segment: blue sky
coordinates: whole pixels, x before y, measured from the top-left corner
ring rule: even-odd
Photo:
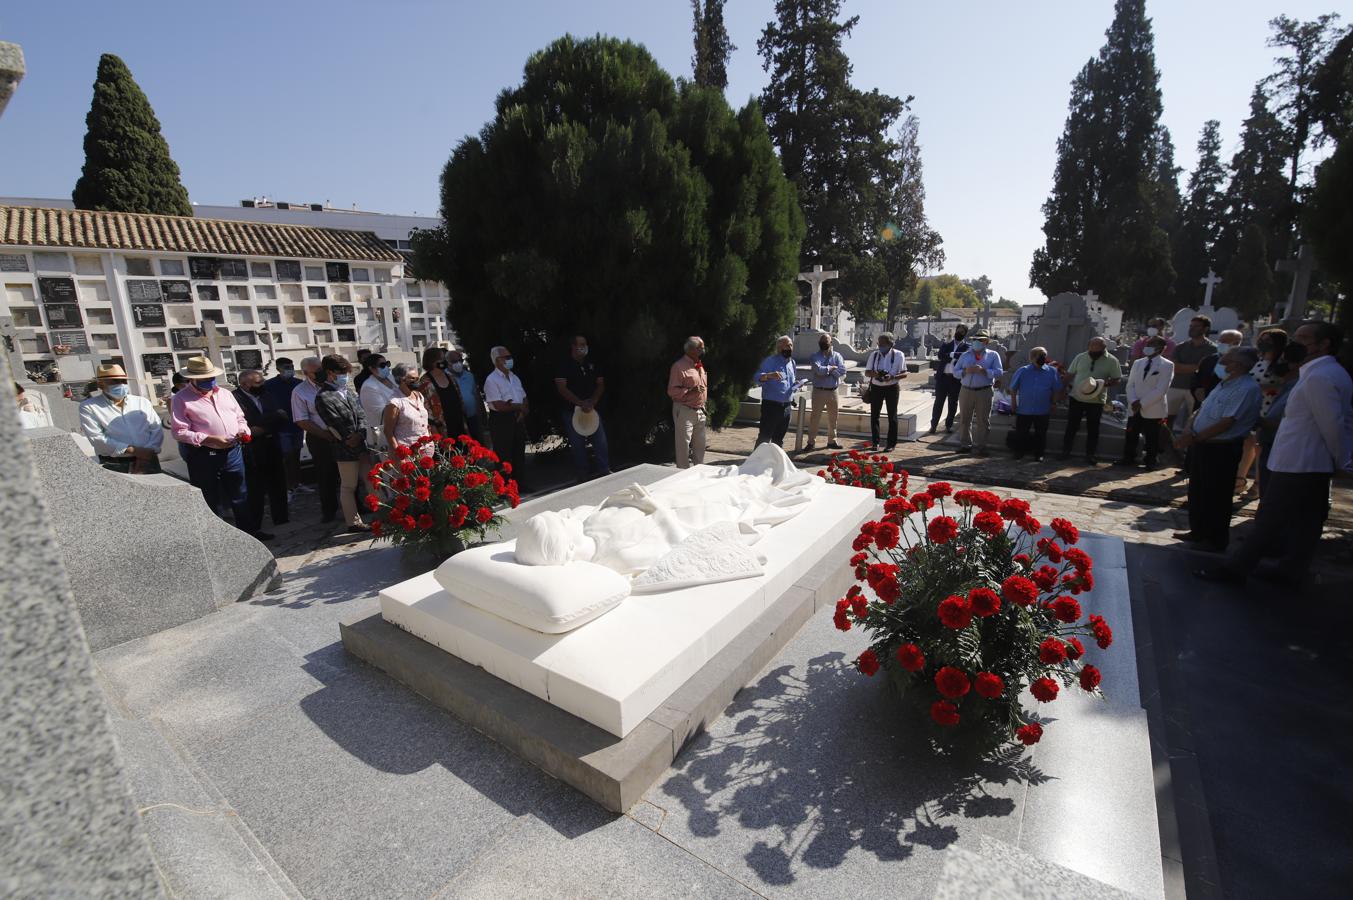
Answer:
[[[82,137],[99,53],[120,54],[150,98],[194,202],[227,205],[257,195],[399,213],[436,214],[440,171],[454,144],[489,120],[498,91],[519,80],[526,56],[564,33],[616,35],[643,43],[674,76],[690,74],[690,4],[684,0],[553,2],[370,2],[273,0],[211,4],[159,2],[78,3],[12,2],[0,13],[0,38],[23,44],[29,73],[0,122],[0,195],[68,197],[83,163]],[[1031,253],[1041,243],[1041,204],[1047,195],[1072,77],[1101,44],[1112,15],[1112,0],[950,0],[940,3],[846,0],[843,13],[861,17],[848,47],[857,86],[917,98],[930,223],[944,236],[948,272],[991,275],[996,293],[1030,303],[1041,299],[1026,279]],[[1331,0],[1150,1],[1168,125],[1185,169],[1193,166],[1197,133],[1206,118],[1220,119],[1227,158],[1234,148],[1254,81],[1271,71],[1273,51],[1265,46],[1268,19],[1280,13],[1306,20],[1338,8]],[[728,96],[737,107],[766,83],[755,41],[773,12],[773,0],[729,0],[726,15],[734,44]]]

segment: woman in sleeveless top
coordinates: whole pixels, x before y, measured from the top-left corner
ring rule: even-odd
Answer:
[[[410,445],[419,438],[429,434],[429,415],[422,395],[417,388],[419,378],[417,369],[411,366],[398,365],[391,371],[400,395],[391,399],[386,405],[382,420],[382,430],[392,448]]]
[[[449,365],[446,360],[447,351],[439,347],[429,347],[423,354],[424,373],[419,386],[427,405],[430,427],[439,434],[453,437],[466,433],[464,406],[459,387],[455,379],[448,372]]]

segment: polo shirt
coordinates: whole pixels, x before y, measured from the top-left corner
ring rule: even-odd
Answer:
[[[595,392],[597,381],[604,376],[596,362],[586,358],[581,361],[576,360],[570,354],[556,371],[555,378],[565,380],[567,389],[580,400],[588,400]],[[569,410],[573,406],[560,395],[559,402]]]
[[[1176,345],[1172,358],[1176,365],[1176,372],[1171,384],[1171,388],[1191,389],[1193,373],[1184,374],[1179,371],[1180,365],[1196,365],[1200,363],[1207,357],[1217,352],[1217,345],[1210,340],[1206,340],[1200,345],[1196,345],[1190,340],[1180,342]]]
[[[1073,398],[1079,402],[1092,405],[1097,403],[1102,404],[1106,401],[1108,390],[1107,381],[1111,379],[1121,379],[1122,375],[1121,363],[1106,351],[1099,359],[1093,359],[1086,350],[1075,357],[1066,371],[1071,375],[1073,393],[1076,386],[1090,378],[1096,378],[1105,382],[1094,396],[1086,398],[1073,394]]]
[[[1038,366],[1031,363],[1017,369],[1013,376],[1010,386],[1011,391],[1017,393],[1016,413],[1020,415],[1049,415],[1052,407],[1052,399],[1060,386],[1060,376],[1056,369],[1050,365]]]
[[[1222,442],[1242,439],[1252,430],[1258,421],[1263,395],[1251,376],[1245,374],[1221,382],[1207,397],[1193,421],[1191,431],[1196,435],[1226,418],[1234,418],[1234,424],[1227,430],[1212,437],[1209,442]]]

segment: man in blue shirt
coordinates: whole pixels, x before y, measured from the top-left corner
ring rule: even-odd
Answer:
[[[961,388],[960,380],[953,370],[956,362],[969,348],[967,340],[967,325],[959,324],[954,330],[953,339],[940,344],[935,365],[935,397],[930,428],[930,435],[936,433],[941,415],[947,402],[946,433],[952,432]]]
[[[482,440],[481,429],[481,414],[484,407],[475,377],[468,364],[463,353],[459,350],[452,350],[446,355],[451,375],[455,380],[460,391],[466,422],[467,435],[478,441]]]
[[[1221,381],[1208,396],[1176,443],[1178,449],[1189,448],[1188,531],[1174,533],[1176,539],[1195,543],[1199,550],[1222,553],[1228,545],[1235,472],[1240,462],[1245,437],[1257,423],[1262,403],[1261,391],[1249,373],[1259,358],[1258,351],[1250,347],[1237,347],[1227,352],[1216,365],[1216,375]]]
[[[959,399],[960,437],[960,453],[976,452],[980,456],[987,456],[986,442],[992,403],[993,383],[1004,372],[999,353],[988,349],[989,336],[986,330],[979,328],[971,334],[971,347],[958,358],[956,373],[961,383]]]
[[[819,351],[811,356],[812,409],[806,451],[815,450],[815,441],[823,411],[827,412],[828,428],[827,449],[842,449],[837,442],[838,400],[838,389],[845,372],[845,363],[841,354],[834,351],[832,336],[823,333],[819,339]]]
[[[757,376],[761,389],[761,415],[756,446],[769,441],[781,446],[789,424],[796,369],[792,357],[792,340],[788,335],[777,338],[776,352],[767,357],[760,365]]]
[[[1014,459],[1021,459],[1028,451],[1036,461],[1043,461],[1050,415],[1061,387],[1059,373],[1051,366],[1047,365],[1047,350],[1042,347],[1034,347],[1030,352],[1030,363],[1016,370],[1010,384],[1010,392],[1016,415],[1016,428],[1014,436]],[[1032,440],[1029,435],[1031,427],[1033,431]]]

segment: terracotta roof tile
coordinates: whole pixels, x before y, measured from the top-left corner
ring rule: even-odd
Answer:
[[[0,206],[0,244],[85,249],[100,249],[344,260],[401,262],[405,259],[372,232],[334,229],[302,225],[219,220],[175,216],[11,206]]]

